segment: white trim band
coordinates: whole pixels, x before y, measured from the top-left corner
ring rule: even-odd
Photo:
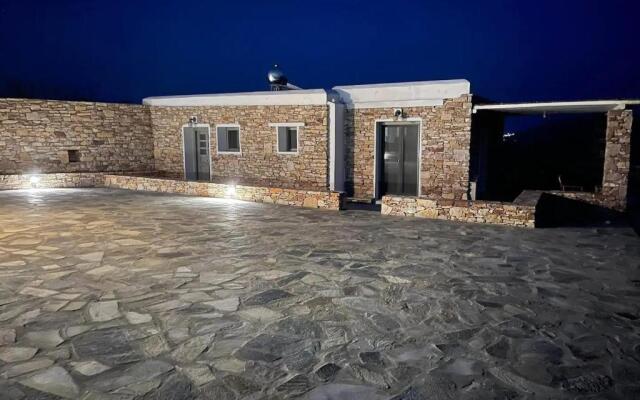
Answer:
[[[177,96],[151,97],[144,98],[142,104],[152,106],[243,106],[296,105],[325,105],[328,99],[326,90],[321,89],[303,90],[265,91],[257,92],[231,93]]]
[[[272,127],[304,127],[305,125],[305,123],[301,122],[293,122],[289,123],[269,123],[269,126]]]

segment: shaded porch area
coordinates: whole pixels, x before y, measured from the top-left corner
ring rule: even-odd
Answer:
[[[627,194],[631,147],[632,111],[626,108],[639,102],[630,100],[605,100],[599,101],[493,104],[476,104],[473,109],[471,155],[471,199],[512,201],[524,190],[550,192],[555,195],[618,211],[624,211],[627,206]]]

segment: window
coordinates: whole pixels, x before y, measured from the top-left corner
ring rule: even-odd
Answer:
[[[80,155],[78,150],[67,150],[68,157],[68,161],[69,163],[73,163],[80,162]]]
[[[278,142],[278,152],[283,153],[297,153],[298,149],[298,126],[277,126]]]
[[[199,133],[198,135],[199,143],[199,147],[198,145],[200,155],[207,155],[208,153],[208,148],[207,150],[208,145],[207,140],[207,134],[205,133]]]
[[[239,134],[240,130],[238,126],[217,126],[217,147],[218,153],[240,153],[240,138]]]

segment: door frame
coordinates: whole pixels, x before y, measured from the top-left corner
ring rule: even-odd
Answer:
[[[181,128],[181,141],[180,145],[183,162],[183,176],[186,181],[186,157],[184,145],[185,128],[206,128],[208,137],[209,157],[209,182],[211,182],[213,178],[212,171],[213,173],[213,159],[211,151],[211,145],[212,147],[211,138],[211,129],[210,124],[198,123],[194,124],[183,124]]]
[[[376,119],[374,122],[374,140],[373,175],[373,189],[374,201],[380,200],[382,196],[380,192],[378,172],[379,163],[385,160],[379,160],[378,156],[383,142],[380,139],[383,132],[382,127],[385,125],[418,125],[418,144],[417,155],[418,159],[417,184],[417,197],[421,196],[421,178],[422,156],[422,133],[423,129],[422,124],[422,118],[416,117],[406,118],[401,120],[389,119]]]

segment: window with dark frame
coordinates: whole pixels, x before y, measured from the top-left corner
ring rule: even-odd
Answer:
[[[217,134],[218,152],[239,153],[240,151],[240,146],[239,127],[217,127]]]
[[[298,150],[297,146],[298,138],[298,127],[280,126],[278,129],[278,151],[282,153],[296,153]]]

